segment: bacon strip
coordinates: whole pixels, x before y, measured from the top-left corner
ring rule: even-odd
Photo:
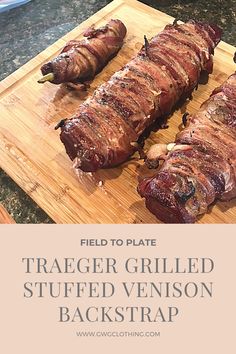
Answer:
[[[164,163],[156,174],[151,178],[145,179],[138,184],[138,192],[145,200],[147,208],[159,219],[165,222],[172,223],[192,223],[196,221],[198,216],[207,212],[209,205],[213,203],[216,199],[225,200],[229,200],[236,197],[236,72],[228,78],[228,79],[222,86],[213,91],[211,96],[201,107],[198,113],[187,118],[186,128],[177,134],[174,148],[168,153]]]
[[[177,24],[169,25],[149,42],[145,39],[145,44],[136,56],[118,72],[112,76],[108,82],[102,85],[94,92],[93,96],[87,99],[79,108],[77,113],[71,118],[61,124],[61,132],[60,137],[71,160],[77,159],[77,167],[85,171],[96,171],[97,169],[115,166],[127,160],[136,150],[133,143],[137,141],[142,133],[161,116],[169,114],[179,99],[190,94],[197,85],[201,70],[206,70],[209,74],[212,69],[212,54],[220,39],[220,30],[213,26],[190,21],[185,24]]]
[[[54,78],[51,82],[55,84],[66,83],[70,82],[73,83],[82,83],[92,79],[107,63],[119,50],[122,47],[124,38],[126,34],[126,28],[120,20],[116,19],[117,20],[110,20],[107,25],[98,29],[94,29],[94,27],[87,29],[84,34],[85,39],[81,40],[73,40],[67,43],[60,54],[55,58],[41,67],[41,71],[44,76],[53,72]]]

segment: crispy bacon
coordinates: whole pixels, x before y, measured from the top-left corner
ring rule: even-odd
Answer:
[[[92,26],[84,32],[84,39],[80,40],[72,40],[66,44],[62,51],[58,56],[42,66],[41,69],[42,74],[45,75],[52,73],[54,77],[50,82],[56,84],[72,82],[73,83],[82,83],[92,79],[107,63],[119,50],[122,47],[124,38],[126,34],[126,28],[120,20],[116,19],[117,20],[111,20],[103,27],[96,29]]]
[[[214,91],[211,96],[201,107],[197,114],[187,116],[186,128],[177,134],[175,144],[173,148],[167,155],[163,164],[157,173],[151,178],[145,179],[139,183],[138,191],[143,198],[145,198],[147,208],[159,219],[165,222],[174,223],[192,223],[196,221],[198,216],[207,212],[208,206],[218,199],[223,200],[229,200],[236,197],[236,73],[229,77],[225,83]]]
[[[78,112],[61,126],[61,139],[71,160],[77,159],[77,167],[85,171],[96,171],[97,169],[115,166],[127,160],[137,148],[132,144],[137,141],[142,133],[161,116],[169,114],[178,100],[189,95],[198,83],[200,73],[203,69],[210,73],[212,69],[212,53],[219,40],[219,31],[217,27],[192,21],[185,24],[177,24],[169,25],[149,42],[145,38],[145,44],[136,56],[118,72],[112,76],[108,82],[102,85],[94,92],[93,96],[89,98],[79,107]]]

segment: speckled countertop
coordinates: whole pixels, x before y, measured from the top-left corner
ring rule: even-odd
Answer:
[[[26,62],[58,39],[111,1],[107,0],[52,0],[48,1],[44,0],[33,0],[27,4],[4,13],[0,14],[0,46],[1,50],[0,65],[0,81]],[[223,40],[233,45],[236,45],[236,0],[197,0],[193,1],[183,0],[176,1],[168,0],[146,0],[141,1],[168,14],[184,21],[190,18],[206,21],[214,22],[221,26],[224,30]],[[14,218],[17,223],[52,223],[53,221],[11,180],[4,172],[0,170],[0,201]]]

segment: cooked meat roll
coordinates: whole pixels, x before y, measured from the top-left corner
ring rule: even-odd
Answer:
[[[161,116],[169,114],[178,100],[190,94],[198,82],[200,72],[205,69],[209,74],[212,70],[212,55],[215,47],[219,41],[221,32],[218,27],[193,21],[183,24],[167,25],[163,31],[153,38],[149,43],[145,37],[145,44],[136,56],[118,72],[112,76],[108,82],[102,85],[94,92],[93,96],[87,99],[79,108],[77,112],[72,118],[62,121],[60,137],[71,160],[77,159],[77,167],[84,171],[96,171],[97,169],[115,166],[125,161],[137,150],[133,143],[137,141],[142,133]]]
[[[82,83],[92,79],[107,63],[119,50],[122,47],[124,38],[126,34],[126,27],[120,20],[116,19],[117,20],[110,20],[106,26],[96,29],[92,27],[85,31],[84,35],[85,39],[81,40],[73,40],[67,43],[60,54],[58,56],[42,66],[41,71],[44,76],[39,82],[49,81],[55,84],[66,83],[70,82],[73,83]]]
[[[167,154],[166,159],[162,154],[161,158],[165,160],[157,173],[151,178],[145,179],[138,184],[138,191],[145,200],[147,208],[159,219],[168,223],[192,223],[196,221],[198,216],[207,212],[208,206],[212,204],[216,199],[225,200],[229,200],[236,197],[236,73],[234,73],[222,86],[213,91],[211,96],[201,107],[198,113],[188,117],[184,121],[186,128],[177,134],[175,144],[172,144],[172,149]],[[151,155],[152,160],[156,160],[153,151]],[[155,152],[155,147],[151,149]],[[157,160],[161,156],[156,156]]]

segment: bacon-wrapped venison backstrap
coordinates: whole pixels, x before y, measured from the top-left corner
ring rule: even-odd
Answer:
[[[158,172],[154,177],[145,179],[139,183],[138,190],[141,196],[145,198],[147,208],[161,220],[165,222],[174,223],[191,223],[195,222],[198,216],[206,212],[209,205],[213,203],[216,199],[225,200],[229,200],[236,197],[236,72],[220,87],[213,91],[212,95],[201,107],[198,113],[187,117],[186,128],[176,135],[176,144],[168,154],[163,164]],[[161,158],[165,158],[162,154]]]
[[[106,83],[102,85],[94,92],[93,96],[89,98],[80,106],[78,111],[72,118],[62,122],[61,127],[61,140],[64,144],[69,157],[73,160],[77,157],[77,167],[85,171],[94,171],[100,168],[111,167],[124,162],[136,150],[132,143],[137,141],[141,134],[159,117],[170,113],[173,107],[179,99],[190,93],[197,84],[201,70],[212,71],[212,55],[214,48],[220,40],[220,30],[215,26],[190,21],[185,24],[179,24],[167,25],[163,31],[156,36],[149,42],[145,39],[145,44],[138,54]]]
[[[67,43],[60,54],[55,58],[41,67],[41,72],[45,77],[38,81],[43,82],[47,80],[55,84],[66,83],[70,82],[75,83],[83,83],[84,81],[91,80],[107,63],[119,50],[122,47],[124,38],[126,34],[126,27],[120,20],[116,19],[108,22],[106,26],[96,29],[92,27],[85,31],[84,35],[85,39],[79,40],[73,40]]]

